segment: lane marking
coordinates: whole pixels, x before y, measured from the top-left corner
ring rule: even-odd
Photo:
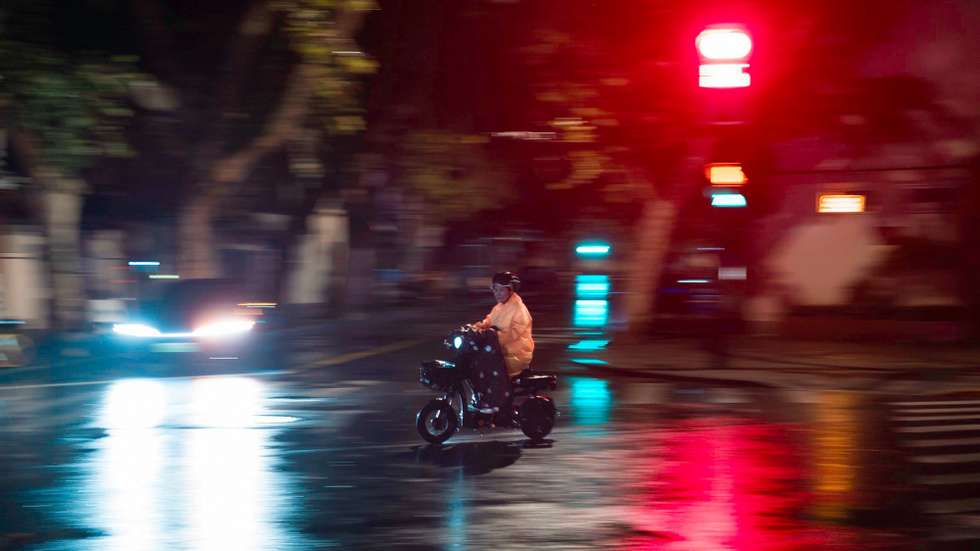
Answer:
[[[933,426],[917,427],[902,427],[896,428],[896,432],[911,433],[933,433],[956,432],[963,432],[980,431],[980,424],[970,424],[966,425]]]
[[[927,409],[907,409],[897,410],[898,413],[907,414],[934,414],[957,413],[980,413],[980,408],[966,407],[968,408],[949,408]]]
[[[947,485],[970,484],[980,483],[980,473],[968,473],[966,474],[954,474],[938,475],[918,477],[914,480],[917,484],[932,485]]]
[[[976,414],[970,414],[966,415],[932,415],[924,416],[902,417],[893,417],[892,419],[897,422],[918,422],[941,421],[966,420],[976,420],[980,421],[980,415]]]
[[[932,501],[924,503],[924,512],[932,514],[963,513],[980,511],[980,499],[973,498],[971,499],[949,500],[937,501]]]
[[[912,456],[911,461],[915,463],[930,464],[945,464],[970,463],[980,461],[980,453],[965,453],[961,454],[949,454],[941,455],[919,456]]]
[[[333,357],[329,357],[316,362],[307,368],[312,367],[318,367],[331,366],[346,363],[357,360],[389,353],[413,347],[425,341],[424,339],[413,339],[400,341],[387,345],[368,350],[358,352],[354,352]]]
[[[980,405],[980,400],[964,400],[962,401],[932,401],[910,402],[895,402],[890,405],[903,407],[910,406],[921,406],[944,405]]]
[[[980,445],[980,438],[960,438],[956,439],[942,439],[920,440],[915,440],[904,443],[905,446],[915,448],[942,447],[962,446],[973,445]]]

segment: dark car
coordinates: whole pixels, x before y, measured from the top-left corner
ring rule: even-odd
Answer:
[[[141,297],[130,311],[126,322],[113,325],[114,343],[125,351],[140,357],[184,355],[196,359],[229,361],[254,360],[263,356],[270,346],[267,331],[272,324],[277,305],[272,302],[254,300],[235,283],[227,280],[200,279],[195,280],[161,281],[144,290]]]

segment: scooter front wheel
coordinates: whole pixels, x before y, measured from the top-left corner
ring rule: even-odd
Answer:
[[[421,437],[428,442],[435,444],[440,444],[450,438],[458,430],[458,424],[456,412],[449,403],[443,400],[432,400],[418,412],[416,424],[417,430]]]

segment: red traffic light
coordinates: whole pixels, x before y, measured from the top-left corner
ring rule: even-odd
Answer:
[[[714,26],[706,29],[698,35],[695,42],[699,54],[703,59],[713,61],[726,61],[730,62],[746,60],[750,54],[753,46],[751,38],[747,32],[738,26]]]
[[[699,86],[703,88],[742,88],[750,86],[751,82],[751,77],[745,70],[749,64],[701,64],[699,72]]]
[[[745,29],[738,25],[714,25],[705,29],[697,36],[695,43],[701,62],[699,69],[699,86],[703,88],[739,88],[748,87],[751,83],[748,60],[753,48],[752,38]]]

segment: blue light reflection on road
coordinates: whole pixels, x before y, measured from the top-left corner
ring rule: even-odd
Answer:
[[[568,359],[572,365],[598,367],[608,365],[608,361],[597,356],[605,350],[610,340],[606,333],[610,307],[608,297],[612,287],[610,275],[602,274],[577,274],[575,281],[576,292],[572,320],[574,327],[586,330],[578,332],[581,339],[571,344],[566,348],[574,355]],[[612,393],[604,379],[577,376],[569,378],[571,393],[571,411],[574,424],[580,426],[597,427],[608,424],[612,407]]]
[[[613,403],[613,395],[609,388],[608,382],[602,379],[587,377],[569,377],[569,382],[571,389],[571,401],[573,422],[577,425],[588,426],[602,425],[608,423]]]

